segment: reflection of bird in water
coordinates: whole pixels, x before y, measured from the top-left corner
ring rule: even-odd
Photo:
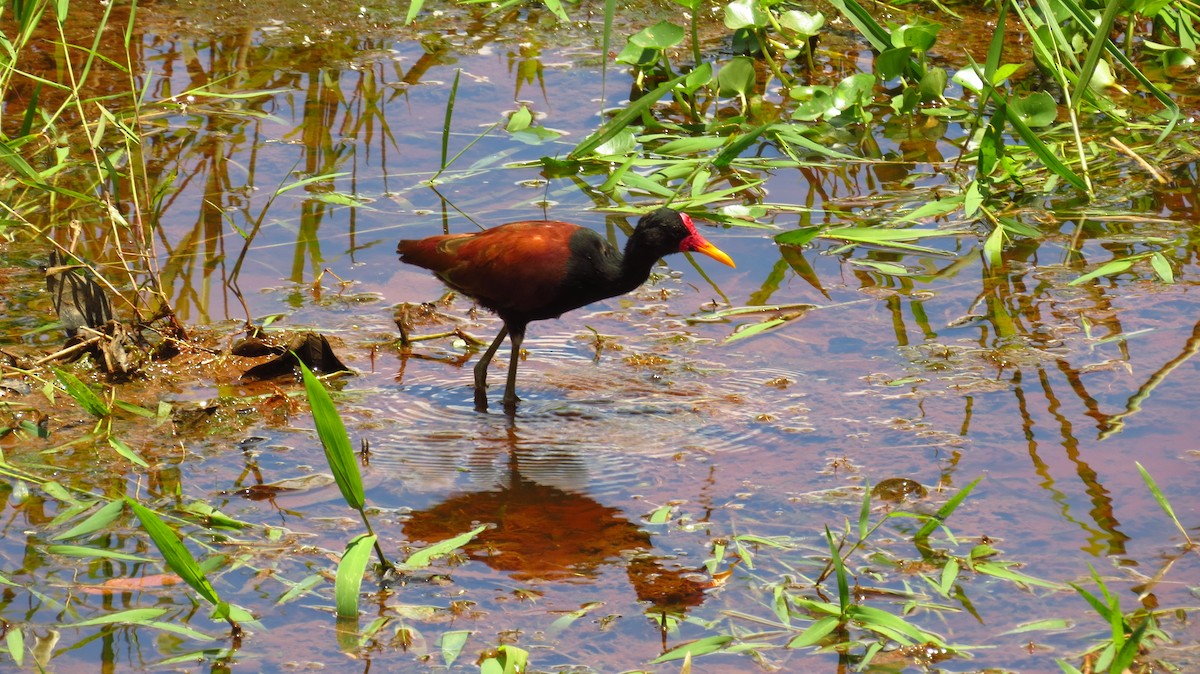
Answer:
[[[642,217],[629,239],[622,254],[592,229],[564,222],[539,220],[510,223],[477,233],[436,236],[418,240],[401,240],[397,248],[401,261],[432,270],[443,282],[495,312],[505,324],[474,368],[476,409],[486,410],[486,367],[507,335],[511,341],[512,353],[503,401],[508,410],[516,405],[515,381],[519,355],[528,322],[555,318],[566,312],[600,300],[630,292],[646,281],[655,262],[670,253],[695,251],[734,267],[733,259],[703,238],[687,215],[664,207]]]
[[[690,570],[664,567],[661,559],[648,554],[652,536],[624,517],[619,509],[605,506],[589,497],[527,480],[520,473],[515,431],[509,428],[509,477],[507,485],[494,490],[457,495],[429,509],[412,513],[403,530],[408,541],[433,543],[457,535],[481,523],[494,524],[465,546],[467,555],[519,580],[572,581],[597,578],[603,564],[618,564],[631,553],[636,556],[625,568],[639,600],[650,603],[652,612],[681,613],[704,602],[704,592],[713,583]]]

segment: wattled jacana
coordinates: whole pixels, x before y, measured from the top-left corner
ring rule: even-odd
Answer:
[[[622,254],[590,228],[560,221],[534,220],[509,223],[476,233],[443,235],[417,240],[400,240],[397,251],[401,261],[429,269],[449,287],[470,297],[499,316],[505,324],[474,368],[476,408],[486,409],[486,375],[489,362],[507,335],[511,340],[512,353],[503,402],[508,408],[516,404],[515,381],[520,349],[528,322],[558,317],[565,312],[634,290],[648,279],[653,264],[668,253],[696,251],[730,266],[736,266],[729,256],[707,241],[697,230],[689,216],[668,208],[661,208],[641,217]]]

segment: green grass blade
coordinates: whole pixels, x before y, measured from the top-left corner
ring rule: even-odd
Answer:
[[[102,625],[123,624],[141,624],[159,617],[166,613],[166,609],[158,608],[136,608],[103,615],[68,625],[74,628]]]
[[[410,555],[402,565],[411,568],[422,568],[428,566],[435,557],[447,555],[469,542],[480,533],[486,529],[487,525],[482,525],[470,531],[429,546]]]
[[[422,9],[424,4],[424,0],[411,0],[409,6],[404,23],[407,25],[413,23],[413,22]]]
[[[216,591],[191,554],[174,531],[167,526],[154,512],[132,499],[125,499],[127,503],[137,516],[164,558],[169,567],[199,594],[212,604],[219,607],[222,603]]]
[[[134,450],[128,446],[125,442],[114,436],[109,436],[108,440],[109,444],[119,455],[137,465],[144,467],[149,467],[149,464]]]
[[[448,150],[449,138],[457,92],[462,71],[460,67],[455,73],[455,77],[448,98],[445,110],[441,141],[441,160],[439,174],[447,168]]]
[[[590,153],[605,142],[615,136],[640,117],[646,111],[660,100],[678,84],[686,79],[688,75],[684,73],[663,83],[652,91],[633,102],[596,131],[585,139],[569,153],[568,157],[574,159]]]
[[[86,518],[86,519],[67,531],[53,536],[50,540],[64,540],[90,534],[105,528],[114,522],[124,509],[125,501],[117,499],[109,502]]]
[[[344,499],[349,506],[359,511],[364,510],[365,496],[360,473],[355,454],[343,422],[325,388],[302,361],[300,365],[307,395],[312,411],[317,432],[323,446],[328,463]]]
[[[837,545],[829,528],[825,525],[825,532],[831,557],[831,561],[838,588],[839,607],[842,617],[846,616],[850,606],[850,602],[847,573]]]
[[[338,618],[353,618],[359,615],[359,598],[363,577],[377,537],[370,534],[363,534],[348,542],[344,555],[338,565],[335,582],[335,603]]]
[[[1134,462],[1141,474],[1144,481],[1157,503],[1173,522],[1190,546],[1194,544],[1189,535],[1174,512],[1173,508],[1153,478],[1140,462]]]
[[[74,399],[88,412],[99,419],[110,415],[111,411],[107,404],[86,385],[71,373],[57,368],[52,368],[56,377],[70,396]]]
[[[918,540],[926,538],[943,523],[966,498],[984,477],[980,476],[966,486],[957,494],[950,498],[920,530],[914,535],[914,539]]]
[[[858,518],[858,537],[860,542],[865,540],[869,530],[870,507],[871,499],[871,487],[868,481],[864,481],[863,487],[864,491],[864,495]]]

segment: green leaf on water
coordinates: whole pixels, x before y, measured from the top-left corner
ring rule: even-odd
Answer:
[[[370,534],[362,534],[353,539],[347,544],[346,549],[337,567],[335,583],[335,602],[337,615],[342,618],[353,618],[358,616],[360,591],[365,571],[377,538]]]
[[[1021,624],[1014,628],[1000,633],[1000,635],[1017,634],[1038,631],[1061,631],[1074,629],[1075,625],[1073,621],[1065,619],[1046,619]]]
[[[106,403],[72,373],[56,368],[52,368],[57,379],[64,387],[67,393],[87,411],[94,416],[100,418],[107,416],[112,412]]]
[[[528,128],[532,122],[533,116],[528,107],[523,105],[519,110],[512,114],[507,123],[506,130],[511,133],[523,130]]]
[[[306,365],[297,359],[300,364],[306,392],[312,412],[317,432],[323,446],[326,458],[338,486],[346,503],[355,510],[361,511],[365,504],[365,495],[356,456],[342,420],[325,388]]]
[[[148,558],[118,551],[91,547],[70,545],[51,545],[46,548],[48,553],[76,557],[114,559],[118,560],[140,562],[151,562],[152,560]]]
[[[1157,503],[1173,522],[1190,546],[1192,542],[1186,528],[1182,525],[1170,503],[1148,471],[1138,462],[1135,463],[1144,481]]]
[[[822,227],[816,226],[811,226],[807,227],[803,227],[776,235],[775,240],[778,244],[794,246],[802,246],[807,244],[817,237],[821,232]]]
[[[443,660],[446,666],[450,666],[459,657],[465,644],[472,632],[467,630],[459,630],[455,631],[449,631],[442,634],[439,640],[439,644]]]
[[[834,616],[827,616],[816,621],[802,632],[787,643],[786,647],[794,649],[801,648],[817,644],[840,625],[840,619]]]
[[[652,91],[634,101],[585,139],[568,154],[568,158],[575,158],[592,153],[604,143],[623,131],[628,132],[631,124],[640,119],[642,114],[657,103],[678,84],[689,76],[685,73],[663,83]]]
[[[9,626],[6,631],[5,638],[8,651],[18,668],[23,666],[25,652],[23,631],[19,626]]]
[[[119,455],[137,465],[144,467],[149,467],[148,463],[122,440],[114,436],[109,436],[108,441],[110,445]]]
[[[943,523],[966,498],[984,477],[980,476],[967,485],[944,504],[937,511],[914,536],[914,540],[920,540],[926,538]]]
[[[472,530],[449,539],[444,540],[429,546],[412,554],[404,561],[403,565],[410,568],[422,568],[428,566],[434,558],[450,554],[467,543],[487,529],[487,525],[481,525]]]
[[[101,625],[122,624],[142,624],[159,617],[166,613],[166,609],[160,608],[136,608],[103,615],[71,624],[66,626],[75,628]]]
[[[654,524],[661,524],[669,521],[674,508],[669,505],[664,505],[654,510],[647,518],[647,522]]]
[[[650,664],[656,664],[669,661],[681,659],[689,655],[695,657],[722,650],[734,640],[734,636],[724,635],[717,635],[696,640],[674,648],[654,659]]]
[[[1011,568],[1012,564],[1004,562],[982,561],[976,561],[972,562],[972,567],[975,572],[1011,581],[1023,585],[1028,585],[1042,587],[1050,589],[1062,589],[1063,585],[1034,577],[1016,571]]]
[[[1068,285],[1073,286],[1082,284],[1102,276],[1122,273],[1129,270],[1133,265],[1134,260],[1129,257],[1110,261],[1083,275],[1069,282]]]
[[[122,512],[126,503],[119,499],[108,502],[81,522],[65,532],[53,536],[51,540],[63,540],[87,535],[106,528],[116,520]]]
[[[1152,268],[1158,276],[1164,283],[1171,284],[1175,283],[1173,269],[1167,258],[1160,252],[1155,251],[1150,258]]]
[[[191,554],[174,531],[167,526],[154,512],[134,500],[126,498],[126,502],[137,516],[164,558],[169,567],[206,600],[219,608],[222,603],[216,591]]]

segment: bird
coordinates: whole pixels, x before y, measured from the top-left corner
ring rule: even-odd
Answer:
[[[490,361],[507,336],[511,343],[511,358],[503,400],[507,410],[514,410],[518,399],[515,389],[519,354],[529,322],[555,318],[566,312],[635,290],[648,279],[653,265],[664,256],[679,252],[698,252],[731,267],[737,267],[731,257],[702,237],[689,215],[664,206],[642,216],[625,245],[623,254],[591,228],[557,220],[529,220],[508,223],[473,233],[439,235],[421,239],[401,240],[396,248],[402,262],[428,269],[450,288],[473,299],[499,316],[504,325],[474,368],[475,403],[477,411],[487,410],[486,375]]]

